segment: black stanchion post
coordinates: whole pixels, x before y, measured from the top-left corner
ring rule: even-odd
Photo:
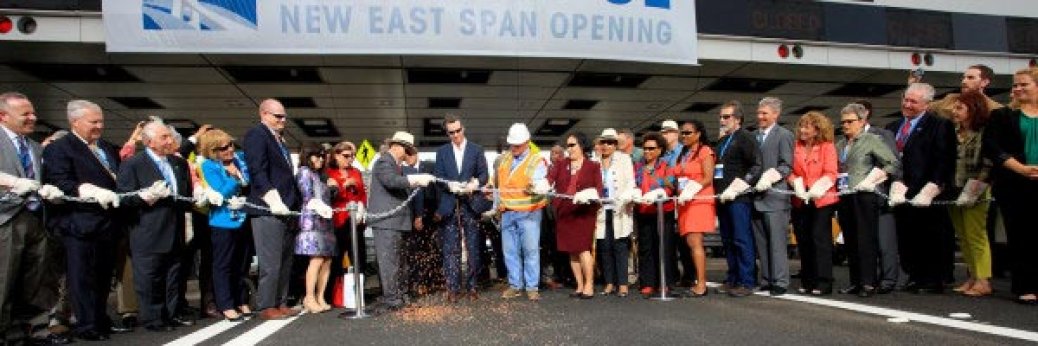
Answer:
[[[666,281],[665,261],[666,261],[664,248],[665,246],[664,208],[664,199],[659,198],[655,201],[657,213],[657,223],[659,242],[658,241],[659,271],[660,284],[659,287],[659,295],[649,298],[658,301],[670,301],[675,299],[668,295]]]

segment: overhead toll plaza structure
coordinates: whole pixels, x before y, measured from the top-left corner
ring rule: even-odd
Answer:
[[[895,118],[908,71],[921,69],[940,94],[957,90],[962,69],[978,62],[992,67],[997,75],[988,94],[1006,103],[1011,72],[1035,63],[1038,50],[1038,4],[1027,0],[971,1],[786,1],[740,0],[722,1],[631,0],[434,2],[422,1],[328,1],[139,0],[111,2],[66,0],[0,1],[0,86],[32,95],[41,118],[40,134],[65,127],[64,101],[81,97],[97,101],[108,113],[106,136],[120,142],[136,122],[151,114],[170,120],[186,133],[206,122],[239,134],[253,123],[257,101],[268,96],[280,99],[293,115],[287,138],[294,147],[303,142],[385,138],[400,128],[416,134],[419,147],[428,148],[447,141],[437,122],[447,112],[465,115],[469,138],[495,147],[512,121],[527,122],[537,143],[552,143],[570,129],[596,133],[607,127],[651,130],[664,118],[704,120],[708,128],[717,128],[716,109],[728,99],[751,104],[765,95],[781,97],[787,108],[779,122],[787,125],[806,110],[827,110],[831,117],[845,103],[862,97],[872,101],[880,123]]]

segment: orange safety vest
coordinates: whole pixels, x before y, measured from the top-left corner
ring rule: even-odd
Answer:
[[[531,148],[530,151],[514,170],[510,168],[514,159],[510,152],[503,153],[499,161],[495,176],[497,184],[494,184],[501,190],[500,197],[499,209],[503,211],[533,211],[541,209],[546,206],[548,201],[546,196],[529,194],[528,190],[532,183],[533,177],[539,160],[538,151]]]

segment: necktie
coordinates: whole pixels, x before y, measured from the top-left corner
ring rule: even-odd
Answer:
[[[35,178],[35,173],[33,168],[31,156],[29,152],[29,148],[25,139],[25,137],[18,137],[19,153],[19,158],[26,178],[33,179]]]
[[[764,132],[762,131],[758,131],[757,134],[756,138],[758,142],[758,144],[762,146],[764,141]]]
[[[176,188],[176,180],[171,166],[167,159],[160,159],[158,162],[160,169],[160,171],[164,178],[172,193],[175,194],[177,193]]]
[[[911,122],[910,120],[906,118],[902,126],[899,131],[898,136],[897,143],[897,148],[899,152],[903,151],[904,144],[906,143],[909,135],[910,134]]]
[[[90,146],[91,150],[103,165],[111,173],[113,170],[111,163],[108,159],[107,154],[100,148],[95,144]]]
[[[291,163],[291,160],[289,152],[286,145],[285,144],[282,136],[278,135],[277,138],[279,148],[283,156],[286,160],[287,162]]]
[[[31,179],[35,179],[35,174],[29,149],[24,136],[18,136],[19,158],[26,178]],[[28,196],[26,206],[29,211],[35,211],[39,209],[41,204],[39,199],[35,194]]]

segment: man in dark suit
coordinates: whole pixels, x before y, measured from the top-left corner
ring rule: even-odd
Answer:
[[[120,168],[117,180],[118,190],[123,193],[140,191],[136,194],[123,197],[122,204],[131,208],[128,219],[129,245],[132,258],[134,285],[138,298],[141,324],[150,331],[169,331],[175,325],[193,325],[193,322],[178,315],[180,284],[180,254],[184,246],[185,211],[192,203],[167,197],[172,196],[190,197],[190,179],[186,162],[173,154],[175,147],[171,131],[163,122],[153,121],[145,125],[142,134],[142,140],[147,148],[126,161]]]
[[[891,208],[887,205],[880,205],[879,210],[877,242],[878,240],[877,253],[879,272],[876,293],[883,294],[891,293],[899,283],[902,271],[900,265],[895,218]],[[892,132],[881,127],[871,125],[869,121],[872,114],[872,105],[869,101],[862,99],[854,102],[862,105],[866,108],[865,131],[880,136],[891,152],[897,152],[896,140]],[[885,194],[889,192],[890,180],[877,186],[876,190]]]
[[[282,104],[273,98],[262,101],[259,110],[260,124],[249,130],[244,137],[244,153],[252,184],[247,201],[255,205],[265,206],[267,210],[252,208],[246,209],[250,216],[256,252],[259,263],[259,281],[256,304],[262,319],[281,319],[299,314],[298,310],[287,307],[286,300],[291,275],[294,241],[294,236],[288,225],[296,219],[287,217],[291,208],[296,211],[301,203],[301,196],[293,172],[290,155],[283,138],[287,115]]]
[[[116,176],[120,163],[117,147],[101,139],[104,118],[100,106],[82,99],[68,102],[68,116],[72,133],[56,140],[43,150],[43,182],[56,186],[65,195],[94,199],[94,203],[68,203],[52,205],[48,210],[47,227],[62,235],[66,251],[67,265],[67,282],[77,323],[73,331],[80,340],[107,340],[111,331],[111,319],[106,315],[107,299],[113,275],[113,265],[115,258],[115,242],[124,230],[117,209],[119,202],[116,192]]]
[[[45,330],[46,325],[34,326],[30,324],[32,317],[45,316],[58,300],[57,273],[53,272],[54,251],[59,250],[50,238],[43,225],[43,207],[40,195],[41,148],[38,143],[25,137],[33,133],[37,117],[33,105],[25,95],[11,92],[0,94],[0,196],[4,195],[11,200],[0,204],[0,234],[4,235],[0,245],[0,268],[8,268],[0,273],[0,343],[8,342],[17,343],[28,336],[24,334],[26,327]],[[30,340],[31,343],[68,343],[69,339],[56,335],[46,335],[50,340]]]
[[[892,203],[902,202],[909,196],[913,196],[909,205],[896,206],[894,210],[901,262],[910,279],[905,289],[913,293],[942,292],[945,270],[954,261],[952,249],[945,245],[953,235],[945,225],[949,223],[947,211],[943,208],[929,205],[933,199],[947,194],[954,175],[957,154],[954,124],[926,110],[934,95],[933,87],[924,83],[913,83],[905,91],[901,105],[903,118],[888,125],[887,129],[895,134],[897,151],[900,155],[903,172],[902,180],[893,183],[891,190]]]
[[[440,190],[440,202],[433,218],[444,223],[441,233],[444,273],[448,290],[447,297],[448,302],[456,302],[463,291],[471,300],[478,299],[477,282],[482,266],[481,261],[482,238],[479,227],[482,211],[473,202],[486,197],[481,193],[472,193],[479,187],[485,185],[489,176],[486,159],[482,147],[467,140],[460,119],[453,115],[447,115],[442,124],[451,141],[437,149],[434,176],[453,182],[448,185],[449,191]],[[468,253],[468,267],[464,274],[461,268],[463,247]]]
[[[401,165],[407,151],[414,150],[413,135],[398,130],[388,142],[388,149],[378,157],[371,169],[371,180],[367,203],[369,214],[377,214],[386,213],[402,205],[408,199],[412,187],[426,186],[434,180],[434,176],[427,174],[416,174],[404,175]],[[401,270],[401,249],[403,233],[411,230],[414,222],[411,208],[405,206],[396,212],[385,217],[368,219],[368,224],[374,235],[382,295],[375,309],[375,314],[397,311],[404,307],[405,303],[400,284],[400,274],[407,271]]]
[[[774,296],[782,295],[787,292],[789,281],[789,270],[787,253],[788,241],[788,228],[790,220],[791,204],[790,197],[766,189],[771,187],[788,190],[789,186],[786,180],[792,169],[794,134],[776,123],[783,107],[781,100],[771,97],[765,97],[760,101],[757,109],[758,127],[755,135],[760,147],[762,173],[757,183],[757,190],[764,190],[754,197],[754,205],[753,222],[757,251],[761,264],[762,289],[767,290]]]

